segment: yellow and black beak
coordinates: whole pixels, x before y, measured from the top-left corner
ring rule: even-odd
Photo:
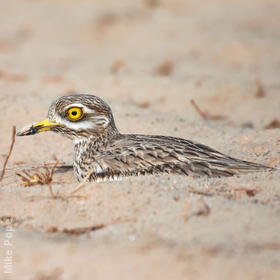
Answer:
[[[26,128],[24,128],[19,132],[15,135],[19,136],[23,136],[32,135],[45,131],[47,131],[51,130],[51,128],[59,126],[61,126],[61,124],[53,122],[51,122],[47,119],[46,119],[42,121],[32,125]]]

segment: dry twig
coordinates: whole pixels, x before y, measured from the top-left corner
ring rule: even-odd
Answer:
[[[222,120],[227,118],[225,116],[217,115],[212,115],[207,112],[203,112],[192,98],[191,101],[190,101],[194,108],[204,121],[205,120]]]
[[[24,170],[20,173],[16,173],[17,177],[18,175],[22,180],[24,184],[22,184],[26,187],[37,185],[47,185],[49,189],[50,193],[52,197],[56,197],[55,196],[52,189],[52,185],[53,177],[55,170],[60,162],[57,160],[53,166],[51,167],[53,168],[48,167],[47,165],[43,166],[43,170],[40,170],[40,168],[34,169],[33,173],[29,172],[31,171]]]
[[[97,225],[91,226],[88,227],[74,228],[65,228],[61,230],[58,228],[54,226],[47,229],[47,232],[50,233],[55,233],[59,232],[68,234],[73,235],[80,235],[92,232],[93,231],[99,230],[104,228],[107,225],[101,224]]]
[[[190,193],[206,196],[213,196],[214,194],[210,192],[206,191],[202,191],[193,189],[188,189],[189,194]]]
[[[194,108],[197,112],[202,118],[203,120],[207,120],[208,118],[207,114],[205,113],[201,110],[193,99],[190,100],[192,101],[190,101]]]
[[[84,186],[91,175],[93,171],[93,169],[91,169],[87,175],[79,185],[78,183],[78,186],[69,194],[71,195],[77,192],[83,187],[84,187]]]
[[[261,190],[257,189],[252,189],[241,187],[239,188],[228,188],[228,189],[224,191],[226,192],[230,192],[234,194],[237,193],[243,193],[247,195],[249,197],[253,197]]]
[[[3,178],[5,173],[6,167],[7,164],[12,152],[14,146],[15,140],[16,130],[16,126],[13,126],[12,131],[12,139],[9,151],[4,162],[4,163],[1,173],[0,180],[1,182]]]

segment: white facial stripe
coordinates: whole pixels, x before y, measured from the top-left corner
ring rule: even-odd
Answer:
[[[97,116],[93,117],[89,120],[83,120],[75,122],[67,121],[69,120],[59,117],[56,118],[56,122],[57,122],[64,125],[69,128],[74,130],[93,129],[99,126],[107,127],[109,123],[109,119],[104,116]]]
[[[68,121],[64,120],[60,120],[62,121],[60,123],[71,129],[75,130],[84,129],[94,129],[92,128],[96,127],[93,122],[89,121],[73,122]]]

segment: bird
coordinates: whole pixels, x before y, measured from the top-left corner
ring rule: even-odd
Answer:
[[[88,94],[75,94],[61,97],[54,101],[49,108],[46,119],[25,128],[18,132],[17,136],[33,135],[45,131],[51,131],[72,139],[74,143],[73,164],[74,173],[79,182],[84,180],[97,182],[111,180],[116,180],[131,176],[158,174],[176,174],[197,177],[201,176],[214,177],[232,176],[236,174],[274,170],[274,168],[261,164],[238,159],[224,154],[208,146],[186,139],[168,136],[132,134],[122,134],[116,127],[112,111],[109,105],[99,97]]]

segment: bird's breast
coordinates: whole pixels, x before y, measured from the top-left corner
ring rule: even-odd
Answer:
[[[75,143],[74,148],[73,166],[75,175],[78,181],[82,181],[89,173],[90,172],[92,172],[92,175],[90,179],[93,180],[96,175],[100,174],[105,172],[108,167],[97,160],[97,153],[95,147],[93,147],[91,143],[86,141],[80,141]]]

